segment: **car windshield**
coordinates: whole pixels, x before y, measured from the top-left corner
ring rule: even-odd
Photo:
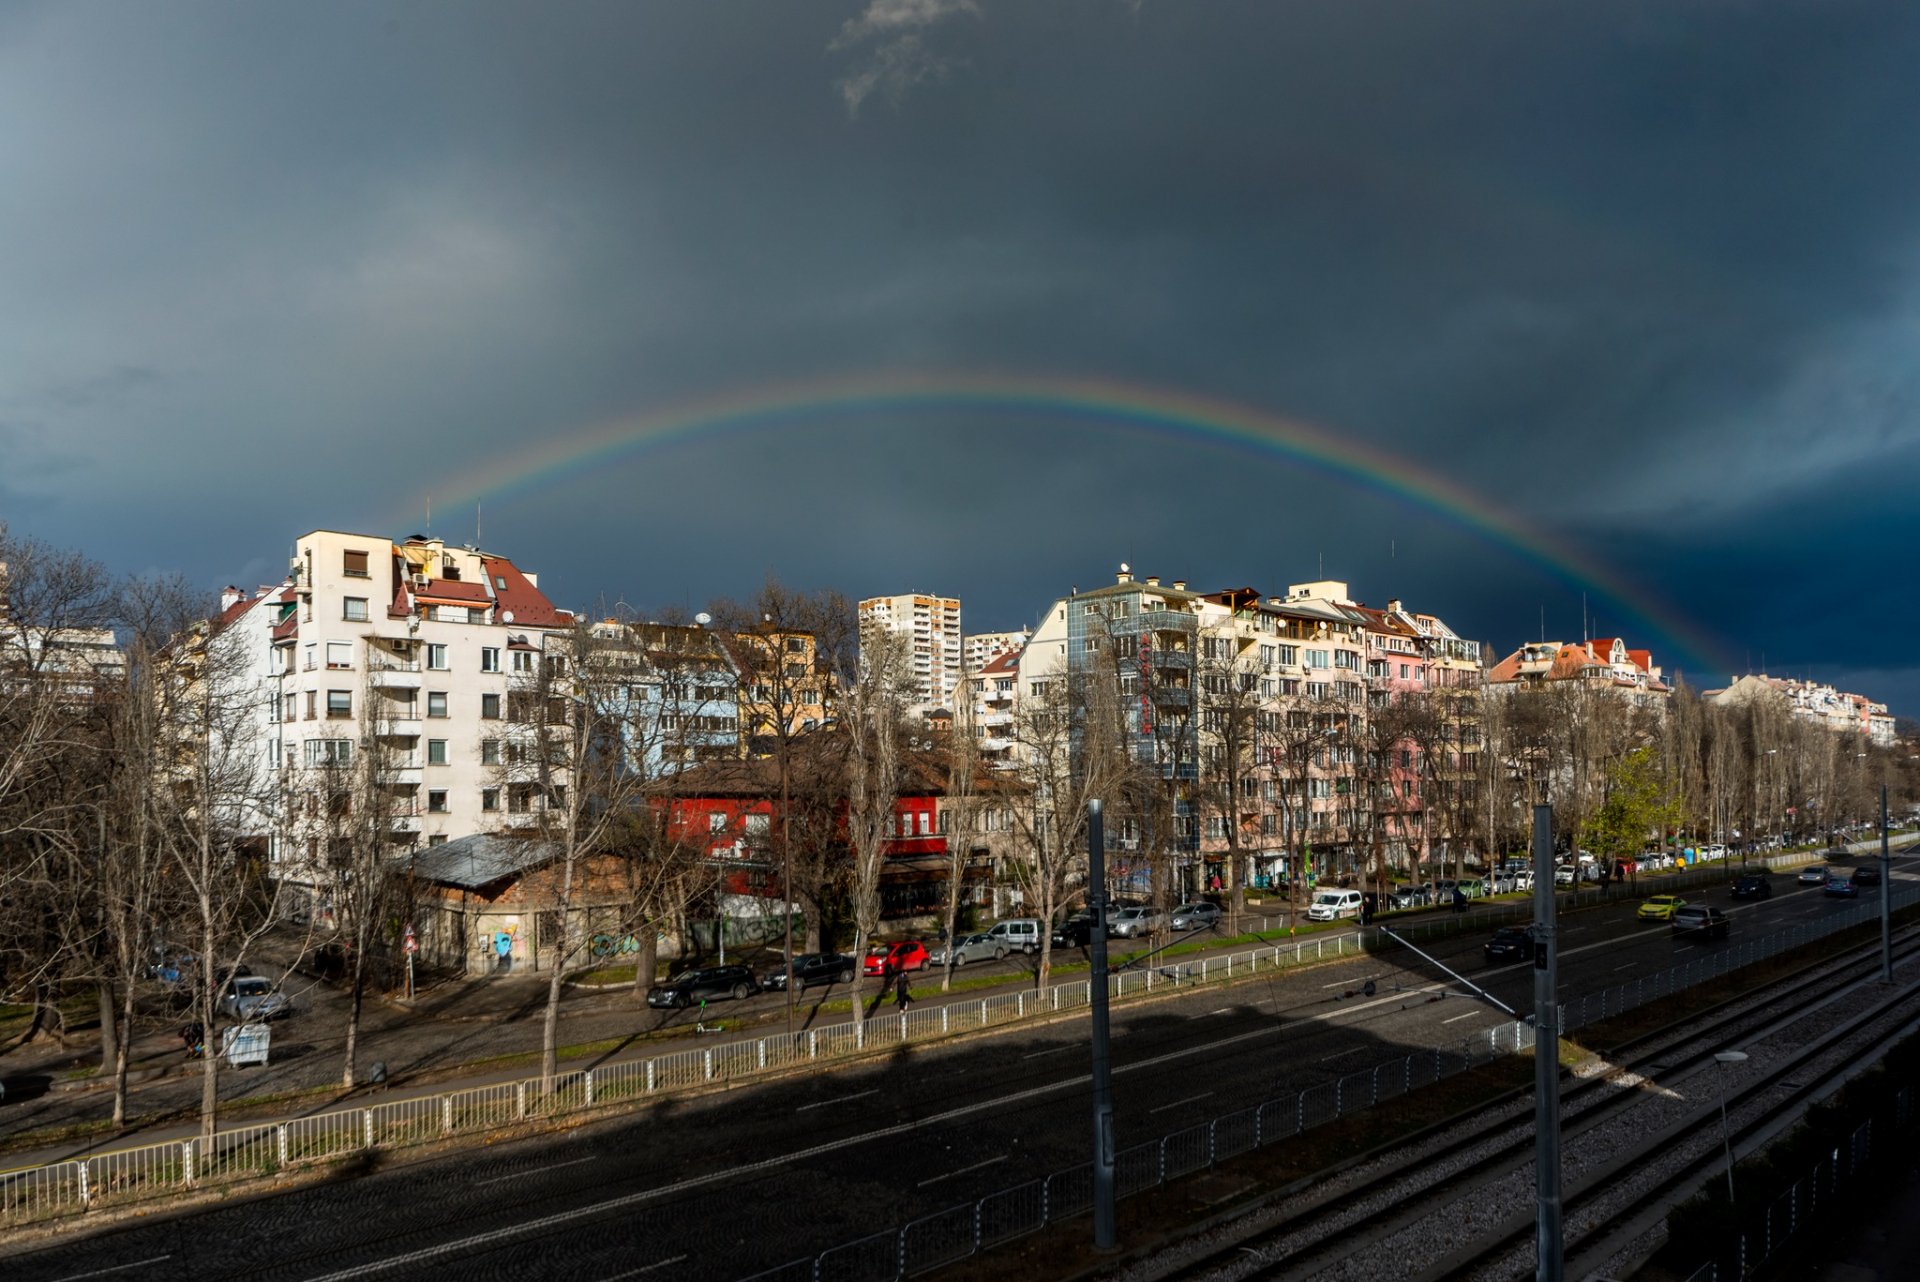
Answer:
[[[1342,898],[1341,892],[1321,892],[1316,894],[1314,902],[1318,904],[1337,904]]]
[[[255,979],[243,978],[236,981],[234,988],[236,995],[244,997],[249,996],[258,996],[266,994],[270,989],[269,983],[263,979]]]

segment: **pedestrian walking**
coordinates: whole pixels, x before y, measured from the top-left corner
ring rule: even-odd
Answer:
[[[908,973],[903,969],[898,972],[896,983],[896,1006],[903,1012],[909,1007],[911,1000],[909,988],[910,982]]]

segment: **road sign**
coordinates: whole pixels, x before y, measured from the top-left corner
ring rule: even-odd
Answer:
[[[406,953],[411,954],[417,952],[418,944],[413,928],[410,924],[405,927],[403,942],[403,948]]]

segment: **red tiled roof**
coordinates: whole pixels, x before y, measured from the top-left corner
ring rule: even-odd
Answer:
[[[486,605],[490,603],[490,596],[485,585],[457,580],[434,579],[425,587],[416,589],[414,595],[417,600],[472,605]]]
[[[514,625],[535,626],[568,626],[574,618],[570,612],[560,610],[506,558],[482,557],[482,565],[492,587],[499,613],[496,617],[505,622],[505,613],[512,612]]]
[[[1013,647],[1001,652],[984,666],[979,673],[983,676],[1016,671],[1022,650],[1022,647]]]

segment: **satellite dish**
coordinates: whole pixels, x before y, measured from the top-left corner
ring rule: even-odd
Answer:
[[[515,621],[515,616],[512,610],[502,611],[501,617],[503,624],[510,625]]]
[[[1122,573],[1130,573],[1130,566],[1126,563],[1121,563],[1119,568]]]
[[[713,621],[708,613],[702,612],[695,615],[695,623],[703,627],[708,625]]]

